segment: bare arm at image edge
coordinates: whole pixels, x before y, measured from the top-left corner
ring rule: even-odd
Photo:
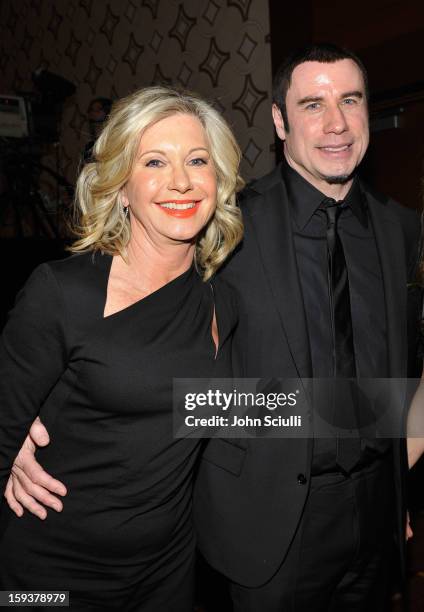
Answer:
[[[408,415],[407,432],[408,432],[407,439],[408,461],[409,468],[411,469],[420,458],[424,451],[424,371],[418,387],[411,404]]]

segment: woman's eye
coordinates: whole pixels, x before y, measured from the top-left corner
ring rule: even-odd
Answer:
[[[208,163],[206,158],[195,158],[191,160],[190,160],[189,164],[191,165],[198,166],[205,165]]]
[[[146,163],[146,167],[160,167],[163,163],[161,160],[155,159],[151,159]]]

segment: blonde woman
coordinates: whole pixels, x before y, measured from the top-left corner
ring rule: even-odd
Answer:
[[[191,520],[192,475],[201,440],[172,438],[172,377],[229,376],[231,328],[236,323],[231,293],[222,285],[211,287],[210,278],[241,239],[243,227],[234,196],[241,183],[238,173],[240,151],[228,125],[211,106],[194,95],[160,87],[143,89],[116,104],[94,150],[94,162],[85,166],[77,181],[78,234],[73,257],[38,267],[20,294],[4,333],[0,349],[0,482],[3,490],[14,459],[34,418],[39,415],[50,433],[51,445],[39,450],[39,461],[68,487],[67,503],[61,513],[51,514],[45,523],[28,512],[19,520],[3,502],[1,510],[0,588],[4,590],[69,590],[72,610],[126,610],[188,612],[192,605],[194,539]]]

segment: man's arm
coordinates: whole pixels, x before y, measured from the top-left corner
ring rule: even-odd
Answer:
[[[13,465],[11,474],[7,483],[4,495],[10,508],[19,517],[23,515],[25,509],[44,520],[47,516],[47,512],[44,506],[52,508],[60,513],[63,507],[62,501],[52,493],[62,496],[66,496],[67,490],[63,483],[49,475],[35,459],[35,452],[37,447],[47,445],[50,440],[46,429],[38,417],[33,423],[28,435],[23,444],[19,453],[16,457]]]

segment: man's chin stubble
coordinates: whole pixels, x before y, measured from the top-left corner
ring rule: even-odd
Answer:
[[[329,184],[339,184],[341,185],[347,183],[352,177],[351,173],[348,175],[324,176],[323,179]]]

